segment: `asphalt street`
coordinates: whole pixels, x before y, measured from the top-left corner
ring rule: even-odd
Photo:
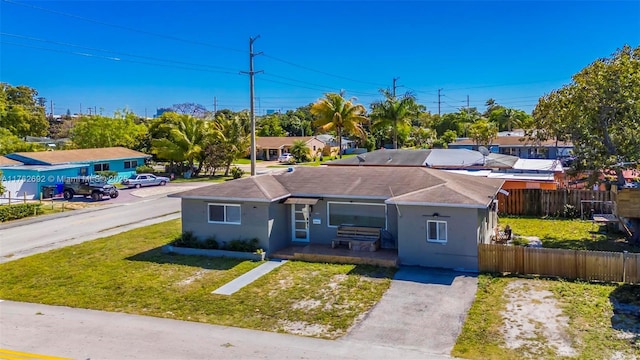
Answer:
[[[210,185],[210,182],[186,186],[144,188],[138,191],[143,195],[139,197],[131,196],[129,202],[114,202],[97,207],[40,217],[32,218],[0,225],[0,263],[17,259],[63,246],[67,246],[115,234],[132,229],[178,218],[180,217],[180,199],[166,197],[167,193],[180,191],[199,186]]]
[[[346,340],[327,340],[261,331],[150,317],[63,307],[3,301],[0,305],[0,348],[24,352],[77,359],[117,359],[121,360],[132,359],[342,359],[449,359],[449,357],[414,349],[371,342],[357,342]]]

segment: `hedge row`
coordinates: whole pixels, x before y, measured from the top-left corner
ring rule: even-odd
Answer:
[[[2,222],[19,219],[37,214],[40,209],[40,204],[27,203],[27,204],[4,205],[0,206],[0,222]]]

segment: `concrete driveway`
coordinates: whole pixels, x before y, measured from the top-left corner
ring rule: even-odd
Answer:
[[[369,312],[368,316],[352,329],[350,333],[339,341],[352,341],[374,343],[383,346],[394,346],[423,351],[434,354],[448,355],[455,343],[477,290],[477,275],[443,270],[408,267],[402,267],[396,274],[389,289],[378,304]]]

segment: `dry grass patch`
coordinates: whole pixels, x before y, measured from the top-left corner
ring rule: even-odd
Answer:
[[[476,299],[470,310],[462,331],[452,352],[454,356],[473,359],[550,359],[567,358],[590,359],[640,359],[640,290],[639,286],[583,283],[549,280],[525,280],[513,278],[499,278],[481,274]]]

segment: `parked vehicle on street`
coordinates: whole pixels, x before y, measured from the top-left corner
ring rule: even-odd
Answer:
[[[109,184],[101,177],[69,177],[64,179],[63,192],[64,199],[71,200],[74,196],[79,195],[86,197],[90,196],[93,201],[97,201],[103,199],[104,195],[110,198],[117,198],[119,194],[117,189],[113,185]]]
[[[294,161],[294,158],[292,154],[288,153],[284,153],[278,157],[278,162],[283,163],[288,163]]]
[[[152,174],[142,174],[135,174],[131,175],[128,179],[123,180],[121,184],[129,188],[139,188],[143,186],[152,186],[156,185],[163,186],[167,184],[170,180],[170,179],[166,177],[157,176]]]

